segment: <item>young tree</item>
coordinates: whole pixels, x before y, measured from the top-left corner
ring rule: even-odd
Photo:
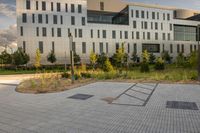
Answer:
[[[152,52],[149,57],[149,60],[150,64],[154,64],[155,62],[156,57]]]
[[[104,64],[107,58],[108,58],[105,53],[101,53],[103,54],[97,56],[97,64],[99,68],[103,69]]]
[[[95,66],[95,65],[97,61],[97,55],[93,52],[91,52],[90,55],[90,62],[93,67],[94,70]]]
[[[164,70],[165,68],[165,61],[160,57],[156,60],[155,69],[158,70]]]
[[[114,70],[112,65],[108,58],[106,58],[103,68],[103,69],[105,72],[109,72]]]
[[[198,64],[198,53],[199,52],[196,51],[192,52],[189,56],[189,63],[191,67],[196,68],[197,68]]]
[[[3,64],[11,64],[12,62],[12,58],[11,54],[10,54],[5,51],[4,50],[1,54],[1,57]]]
[[[149,59],[150,55],[147,51],[146,49],[142,54],[143,62],[142,60],[141,67],[140,71],[143,72],[149,72],[150,71],[149,66]]]
[[[20,48],[15,52],[13,54],[13,63],[15,66],[24,65],[28,63],[30,59],[28,54],[27,54]]]
[[[132,63],[136,63],[138,58],[137,54],[134,52],[133,51],[131,58],[131,60],[134,62]]]
[[[171,58],[168,51],[163,51],[161,55],[163,60],[167,62],[167,63],[171,63]]]
[[[35,64],[34,65],[37,70],[41,65],[41,54],[39,49],[37,49],[36,52],[35,60]]]
[[[81,59],[79,55],[74,52],[74,64],[77,64],[81,62]]]
[[[54,63],[55,63],[57,59],[56,60],[56,56],[53,50],[48,54],[47,59],[47,61],[53,64]]]
[[[114,54],[112,58],[113,60],[113,64],[117,67],[118,67],[122,68],[123,64],[126,63],[127,59],[128,61],[128,57],[126,57],[126,54],[124,52],[123,46],[122,48],[119,48],[115,54]]]

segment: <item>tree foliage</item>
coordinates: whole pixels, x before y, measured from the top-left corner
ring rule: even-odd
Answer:
[[[155,69],[158,70],[164,70],[165,68],[165,61],[160,57],[156,60]]]
[[[34,65],[37,70],[40,66],[41,68],[41,54],[39,49],[37,49],[36,52],[35,60],[35,64]]]
[[[149,60],[150,64],[154,64],[155,62],[156,57],[152,52],[149,57]]]
[[[163,60],[167,62],[167,63],[171,63],[171,58],[168,51],[163,51],[161,55]]]
[[[114,70],[112,65],[108,58],[107,57],[104,63],[103,69],[105,72],[109,72]]]
[[[12,62],[12,58],[11,54],[7,53],[6,49],[5,51],[2,52],[0,57],[1,57],[3,65],[4,64],[11,64]]]
[[[75,52],[74,53],[74,64],[77,64],[81,62],[81,59],[79,55]]]
[[[47,61],[53,64],[54,63],[55,63],[57,59],[56,60],[56,56],[54,52],[55,51],[51,51],[48,55],[47,57]]]
[[[196,68],[197,68],[198,64],[198,52],[195,51],[193,52],[189,55],[189,59],[188,60],[191,67]]]
[[[131,61],[132,59],[133,63],[136,63],[138,58],[138,56],[134,51],[131,56]]]
[[[146,49],[142,54],[143,62],[142,60],[140,71],[143,72],[149,72],[150,70],[149,65],[149,61],[150,55],[147,51]]]
[[[28,63],[30,59],[29,55],[24,52],[20,47],[16,52],[13,53],[13,64],[17,66],[22,65],[24,65]]]
[[[105,62],[107,59],[108,58],[105,53],[103,53],[97,56],[98,57],[97,60],[97,64],[99,68],[103,69],[103,67],[105,63]]]
[[[97,55],[93,52],[91,52],[90,55],[90,62],[93,67],[93,70],[97,61]]]

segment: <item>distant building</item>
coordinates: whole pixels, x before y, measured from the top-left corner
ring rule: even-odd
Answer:
[[[197,35],[197,27],[200,22],[199,11],[180,9],[173,7],[169,7],[154,5],[148,5],[146,4],[126,2],[122,0],[17,0],[17,15],[18,45],[23,48],[25,52],[29,54],[32,62],[34,61],[36,49],[40,50],[42,54],[42,60],[43,64],[47,64],[46,57],[51,50],[53,50],[57,57],[57,63],[65,63],[65,52],[67,53],[67,57],[69,57],[69,40],[68,35],[70,32],[73,36],[73,45],[72,47],[75,52],[80,55],[83,61],[88,61],[88,58],[91,51],[99,54],[104,52],[110,56],[114,54],[119,47],[124,43],[125,51],[130,55],[134,52],[140,56],[143,50],[147,49],[150,52],[158,56],[164,51],[168,51],[171,56],[175,58],[181,52],[187,55],[198,48]]]

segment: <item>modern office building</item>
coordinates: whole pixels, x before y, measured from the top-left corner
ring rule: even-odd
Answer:
[[[122,0],[17,0],[17,14],[18,46],[23,48],[25,52],[29,54],[31,58],[31,62],[33,62],[35,58],[36,49],[40,50],[42,54],[42,63],[47,64],[46,58],[48,54],[52,49],[55,53],[57,58],[57,63],[64,63],[66,58],[69,62],[69,39],[68,34],[71,33],[73,37],[72,49],[82,58],[82,61],[88,61],[91,51],[92,51],[98,54],[105,52],[108,56],[112,56],[120,46],[124,42],[125,51],[130,55],[134,52],[140,56],[143,50],[146,49],[150,52],[158,56],[164,51],[168,51],[171,56],[175,58],[180,51],[186,55],[198,48],[198,26],[200,23],[200,17],[199,15],[200,11],[189,10],[155,5],[148,5],[139,3],[129,2]]]

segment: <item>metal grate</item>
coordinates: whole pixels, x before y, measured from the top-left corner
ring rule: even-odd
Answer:
[[[188,102],[176,101],[167,101],[166,106],[166,108],[178,109],[193,110],[199,110],[196,104],[197,103],[192,102]]]
[[[76,94],[67,98],[73,99],[84,100],[86,100],[94,96],[95,95],[82,94]]]

